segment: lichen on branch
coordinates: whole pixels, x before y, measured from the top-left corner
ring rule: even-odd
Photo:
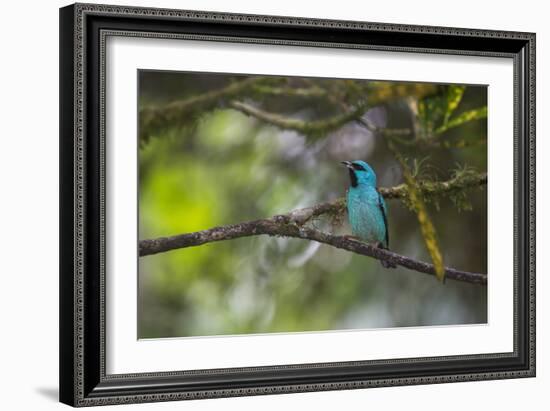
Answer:
[[[230,103],[230,107],[245,114],[256,118],[264,122],[283,129],[292,130],[299,132],[306,135],[315,136],[322,135],[338,128],[349,122],[355,118],[361,115],[366,111],[367,107],[365,102],[358,104],[356,107],[349,111],[326,119],[309,121],[282,115],[265,111],[257,107],[238,101],[234,101]]]
[[[282,82],[282,79],[267,77],[251,77],[243,80],[239,80],[231,83],[222,88],[212,90],[196,95],[182,99],[175,100],[167,104],[161,105],[146,105],[140,108],[139,116],[140,124],[140,139],[145,142],[152,134],[170,127],[176,127],[185,125],[193,120],[197,116],[203,112],[207,112],[221,106],[226,102],[254,92],[255,88],[264,85],[276,85]]]
[[[139,130],[141,142],[147,141],[151,136],[171,127],[180,127],[191,124],[196,117],[218,108],[230,107],[243,113],[280,128],[294,130],[307,135],[319,136],[336,129],[364,114],[368,108],[387,103],[410,96],[420,98],[437,92],[437,86],[429,84],[402,83],[391,86],[383,82],[371,82],[361,90],[363,94],[359,97],[355,96],[352,102],[352,108],[348,111],[336,113],[326,119],[307,120],[280,113],[273,113],[261,108],[260,103],[266,96],[279,97],[289,96],[316,99],[332,104],[330,92],[316,85],[306,88],[294,88],[287,86],[285,78],[269,77],[251,77],[246,79],[233,82],[222,88],[208,91],[197,95],[176,100],[164,105],[145,105],[139,109],[140,126]]]
[[[213,242],[260,235],[295,238],[319,242],[325,244],[359,254],[368,256],[381,260],[387,260],[412,270],[428,274],[436,275],[439,271],[434,265],[423,262],[385,250],[381,249],[346,236],[336,236],[310,227],[307,223],[314,219],[324,215],[335,216],[342,214],[345,209],[345,198],[338,199],[306,208],[295,210],[285,214],[263,219],[217,227],[197,232],[140,241],[139,246],[139,256],[146,256],[177,249],[191,247]],[[484,185],[487,181],[487,174],[479,174],[476,179],[471,176],[463,180],[459,178],[441,182],[419,182],[417,186],[418,192],[426,196],[457,190],[463,190]],[[467,272],[447,267],[443,267],[446,278],[478,284],[486,284],[487,278],[485,274]],[[409,196],[409,188],[405,183],[394,187],[378,189],[386,199],[402,199]]]
[[[435,228],[427,210],[419,184],[413,176],[406,162],[403,158],[396,150],[393,143],[389,142],[388,145],[396,158],[400,163],[408,192],[408,200],[417,217],[425,244],[433,263],[436,276],[440,281],[444,281],[445,277],[445,269],[442,254],[439,247]]]
[[[260,235],[295,238],[314,241],[358,254],[368,256],[380,260],[385,260],[412,270],[427,274],[436,275],[436,270],[432,264],[416,260],[357,240],[348,236],[337,236],[303,225],[298,224],[288,215],[278,215],[270,218],[229,225],[192,233],[141,241],[139,245],[139,253],[141,257],[172,250],[196,246],[213,242]],[[487,275],[479,273],[475,273],[444,267],[444,271],[447,278],[482,285],[487,284]]]

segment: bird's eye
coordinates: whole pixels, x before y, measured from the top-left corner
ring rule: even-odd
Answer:
[[[354,170],[366,171],[364,167],[361,165],[356,163],[352,163],[352,168],[353,166]]]

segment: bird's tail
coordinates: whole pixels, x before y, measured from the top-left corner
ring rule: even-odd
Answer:
[[[394,263],[394,262],[387,260],[380,260],[381,263],[384,268],[397,268],[397,264]],[[381,244],[379,244],[379,248],[386,249],[384,250],[389,250],[389,249]]]

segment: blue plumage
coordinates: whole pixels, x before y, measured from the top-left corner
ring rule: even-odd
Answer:
[[[387,219],[387,207],[385,201],[376,188],[376,175],[373,169],[364,161],[346,161],[342,163],[348,168],[350,177],[350,185],[347,195],[347,206],[349,222],[352,230],[352,234],[364,241],[386,249],[389,247],[389,237]],[[387,268],[396,266],[392,263],[382,260],[382,265]]]

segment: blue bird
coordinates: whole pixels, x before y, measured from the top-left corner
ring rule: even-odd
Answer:
[[[349,221],[353,236],[384,249],[388,249],[389,245],[389,239],[387,217],[387,208],[383,198],[376,188],[376,175],[373,169],[364,161],[345,161],[341,163],[348,168],[350,179],[350,185],[347,195],[347,208]],[[396,268],[395,264],[385,260],[381,260],[382,265],[386,268]]]

